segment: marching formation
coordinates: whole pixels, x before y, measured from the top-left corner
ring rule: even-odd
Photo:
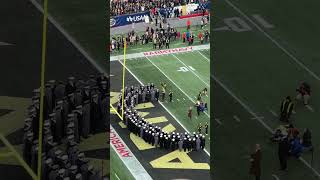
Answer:
[[[63,81],[58,82],[51,80],[46,84],[45,89],[43,115],[44,123],[43,121],[42,176],[42,180],[60,180],[64,179],[77,180],[102,179],[101,172],[93,167],[85,156],[83,152],[79,151],[77,145],[83,140],[99,132],[106,132],[106,128],[108,116],[107,108],[108,104],[107,98],[108,96],[108,78],[102,74],[98,77],[91,75],[89,80],[85,81],[81,79],[77,80],[73,77],[69,77],[66,85]],[[38,140],[39,132],[40,100],[40,89],[33,90],[32,103],[28,110],[28,118],[25,119],[23,144],[23,158],[36,173],[37,170],[38,148],[39,144]]]
[[[159,89],[156,89],[153,83],[144,86],[127,88],[124,89],[124,122],[127,126],[129,131],[133,133],[141,138],[146,142],[152,145],[161,149],[172,150],[172,151],[178,149],[181,151],[198,151],[205,148],[205,136],[200,133],[196,133],[190,134],[187,132],[183,133],[173,132],[171,133],[163,131],[161,127],[155,126],[148,122],[142,117],[138,113],[134,108],[137,104],[155,101],[158,101],[159,95]],[[122,94],[120,94],[118,103],[117,110],[119,114],[121,113],[122,101]]]

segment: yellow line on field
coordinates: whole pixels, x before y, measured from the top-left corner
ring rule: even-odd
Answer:
[[[28,173],[32,178],[33,180],[37,180],[38,178],[37,176],[29,166],[23,159],[15,149],[4,136],[0,133],[0,138],[4,144],[5,144],[7,148],[8,147],[11,152],[10,153],[15,157]]]
[[[121,116],[122,118],[120,119],[123,119],[124,109],[124,96],[125,80],[125,75],[126,59],[126,47],[127,49],[126,44],[126,39],[124,39],[124,57],[123,62],[124,60],[123,67],[123,72],[122,77],[123,75],[122,82],[122,112]]]
[[[44,0],[43,3],[43,22],[42,41],[42,51],[41,70],[41,77],[40,96],[40,105],[39,124],[39,137],[38,144],[39,142],[38,151],[38,168],[37,170],[38,180],[41,180],[42,160],[42,135],[43,119],[43,115],[44,95],[44,91],[45,73],[46,55],[47,35],[47,29],[48,9],[48,0]]]
[[[112,111],[116,113],[121,120],[123,120],[123,118],[122,117],[112,105],[111,103],[110,106],[112,109]]]

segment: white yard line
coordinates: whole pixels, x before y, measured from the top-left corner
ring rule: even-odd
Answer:
[[[221,123],[220,119],[216,118],[213,119],[220,125],[222,125],[222,121]]]
[[[238,116],[234,115],[233,118],[238,122],[240,122],[240,118]]]
[[[201,81],[208,87],[210,88],[210,85],[204,81],[201,77],[198,77],[200,76],[196,73],[190,68],[189,67],[188,65],[187,65],[176,56],[173,54],[171,55],[173,56],[182,64],[191,72]]]
[[[306,108],[312,112],[314,112],[314,110],[310,105],[306,105]]]
[[[315,78],[315,79],[320,81],[320,77],[315,73],[311,70],[305,65],[297,58],[287,50],[279,43],[274,39],[265,31],[250,18],[241,10],[230,1],[228,0],[224,0],[225,2],[241,15],[247,20],[251,23],[261,32],[279,48],[295,62],[303,69],[307,71],[311,76]]]
[[[276,117],[278,117],[277,113],[272,110],[269,110],[272,115]]]
[[[272,173],[272,177],[276,180],[280,180],[280,179],[277,175],[273,174]]]
[[[210,59],[208,58],[199,51],[197,51],[203,58],[204,56],[204,59],[208,61],[209,63],[210,61]]]

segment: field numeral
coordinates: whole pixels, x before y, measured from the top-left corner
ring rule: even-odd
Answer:
[[[239,17],[229,17],[231,18],[227,18],[223,19],[224,23],[226,24],[229,29],[235,32],[239,32],[252,31],[252,27],[243,19]],[[274,25],[273,25],[264,19],[261,15],[257,14],[253,14],[252,17],[255,21],[261,25],[262,27],[267,29],[274,28]]]
[[[189,67],[182,66],[184,67],[180,67],[177,71],[184,72],[188,72],[190,68],[193,72],[194,71],[196,70],[191,66],[187,66]],[[189,68],[189,69],[188,70],[188,68]]]

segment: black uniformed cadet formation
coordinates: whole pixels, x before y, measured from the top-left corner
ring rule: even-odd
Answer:
[[[86,81],[79,79],[77,80],[73,77],[69,77],[67,83],[50,80],[45,86],[43,126],[42,179],[45,180],[96,180],[102,179],[100,170],[96,169],[91,165],[83,152],[80,152],[77,146],[81,141],[96,133],[103,131],[105,132],[107,128],[108,113],[107,113],[109,90],[108,78],[103,73],[97,77],[93,75]],[[33,93],[32,102],[28,110],[28,118],[25,119],[24,130],[24,135],[23,158],[36,173],[37,169],[39,125],[40,89],[35,89]]]
[[[161,127],[155,126],[148,122],[142,117],[138,113],[134,108],[137,104],[149,102],[153,102],[158,101],[159,97],[159,89],[155,88],[154,84],[152,83],[145,86],[134,87],[132,86],[129,88],[125,86],[124,93],[124,122],[127,126],[129,131],[133,133],[141,138],[146,142],[152,145],[161,149],[171,150],[173,151],[178,149],[181,151],[198,151],[205,148],[205,135],[201,134],[201,130],[199,133],[194,132],[191,134],[187,132],[182,133],[174,132],[169,133],[162,130]],[[117,109],[118,112],[121,113],[122,101],[122,94],[120,94]],[[206,132],[208,131],[206,123]]]

